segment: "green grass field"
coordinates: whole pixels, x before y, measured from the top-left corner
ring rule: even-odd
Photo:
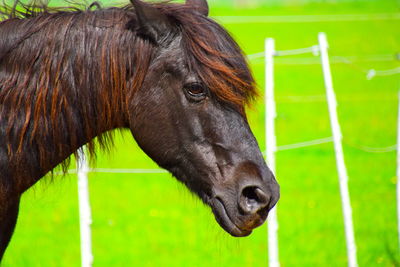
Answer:
[[[396,152],[370,153],[363,151],[361,147],[386,147],[396,144],[397,105],[400,86],[400,75],[367,80],[364,71],[373,68],[378,70],[394,68],[400,66],[394,55],[400,51],[400,20],[367,20],[363,21],[240,23],[224,24],[235,37],[248,55],[263,51],[265,37],[275,37],[278,50],[306,47],[317,44],[317,32],[326,32],[330,43],[330,57],[351,57],[352,64],[332,63],[333,80],[339,104],[338,111],[344,139],[344,152],[349,175],[349,182],[359,266],[399,266],[400,258],[397,235],[396,206]],[[94,266],[267,266],[267,229],[265,225],[255,230],[250,237],[237,239],[229,236],[216,223],[210,209],[204,206],[169,174],[111,174],[91,173],[89,178],[93,219],[93,240]],[[280,259],[282,266],[346,266],[347,261],[341,205],[333,143],[291,150],[277,152],[277,177],[281,185],[281,199],[278,206]],[[80,258],[77,186],[75,174],[53,179],[45,179],[24,195],[19,219],[15,234],[4,258],[3,266],[80,266]],[[312,140],[331,136],[328,112],[321,69],[317,59],[309,59],[312,55],[276,58],[277,144],[282,145]],[[400,13],[400,2],[395,0],[363,1],[266,1],[257,8],[235,9],[227,0],[225,5],[210,1],[213,16],[260,15],[298,15]],[[137,147],[129,132],[117,136],[116,148],[109,155],[101,154],[95,166],[101,168],[156,168],[155,164]],[[264,148],[264,108],[261,97],[253,109],[248,111],[252,128],[263,150]],[[251,64],[261,91],[264,87],[264,65],[262,59],[255,59]],[[393,55],[393,60],[377,60],[375,55]]]

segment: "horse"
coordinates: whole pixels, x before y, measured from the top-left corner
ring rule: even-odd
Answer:
[[[16,224],[20,197],[29,188],[59,165],[65,170],[72,155],[85,145],[91,158],[95,158],[97,149],[110,149],[114,130],[129,129],[141,149],[162,168],[168,171],[211,208],[216,220],[225,231],[236,237],[246,236],[265,221],[269,211],[279,200],[279,185],[266,163],[246,118],[245,108],[257,97],[256,85],[242,50],[227,31],[208,16],[209,8],[206,0],[188,0],[184,3],[161,2],[151,3],[135,0],[124,6],[103,8],[97,1],[85,9],[80,6],[65,8],[50,7],[45,3],[24,4],[15,0],[13,5],[2,4],[0,10],[3,19],[0,25],[0,260],[4,254]]]

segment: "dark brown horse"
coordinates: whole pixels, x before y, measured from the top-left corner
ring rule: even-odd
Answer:
[[[129,128],[141,148],[158,164],[169,171],[210,206],[219,224],[233,236],[245,236],[264,222],[270,209],[275,205],[279,197],[279,188],[273,175],[266,165],[261,152],[245,118],[244,107],[256,94],[253,78],[240,48],[224,29],[208,17],[208,7],[205,0],[188,0],[186,4],[158,3],[149,4],[136,0],[131,0],[132,4],[122,8],[100,8],[96,2],[88,9],[52,9],[34,4],[29,6],[16,2],[11,6],[3,5],[0,10],[7,18],[0,23],[0,259],[6,248],[16,224],[20,195],[60,163],[65,167],[67,159],[83,145],[88,144],[89,152],[94,156],[94,137],[101,148],[107,148],[112,140],[112,129]]]

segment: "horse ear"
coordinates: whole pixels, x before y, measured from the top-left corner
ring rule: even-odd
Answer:
[[[190,6],[192,6],[201,14],[207,17],[209,13],[209,9],[208,5],[207,0],[186,0],[186,4]]]
[[[166,35],[169,31],[171,25],[167,16],[163,14],[156,8],[140,0],[130,0],[130,1],[134,7],[137,18],[139,29],[139,34],[150,39],[153,43],[159,43],[160,39]]]

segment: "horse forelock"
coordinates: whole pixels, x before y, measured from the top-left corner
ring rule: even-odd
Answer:
[[[183,46],[185,56],[191,70],[196,73],[218,99],[237,108],[243,113],[245,104],[251,104],[251,101],[257,97],[256,85],[254,79],[242,50],[227,31],[220,25],[211,19],[202,15],[189,6],[177,4],[158,4],[157,6],[173,19],[181,30]]]
[[[189,61],[192,68],[198,73],[202,80],[219,99],[238,108],[243,112],[245,104],[249,104],[257,95],[255,88],[255,82],[247,63],[240,49],[232,38],[217,24],[209,22],[209,29],[203,26],[197,25],[197,27],[185,27],[187,36],[185,44],[187,48],[192,53],[188,53]]]
[[[210,18],[204,16],[191,7],[193,6],[176,3],[171,3],[171,1],[164,1],[159,3],[156,2],[151,4],[170,19],[172,24],[180,32],[182,39],[182,45],[184,56],[190,70],[197,74],[202,81],[219,100],[238,109],[244,114],[245,105],[250,104],[258,96],[256,88],[256,84],[243,52],[227,30]],[[131,5],[124,7],[128,10],[133,10]]]

